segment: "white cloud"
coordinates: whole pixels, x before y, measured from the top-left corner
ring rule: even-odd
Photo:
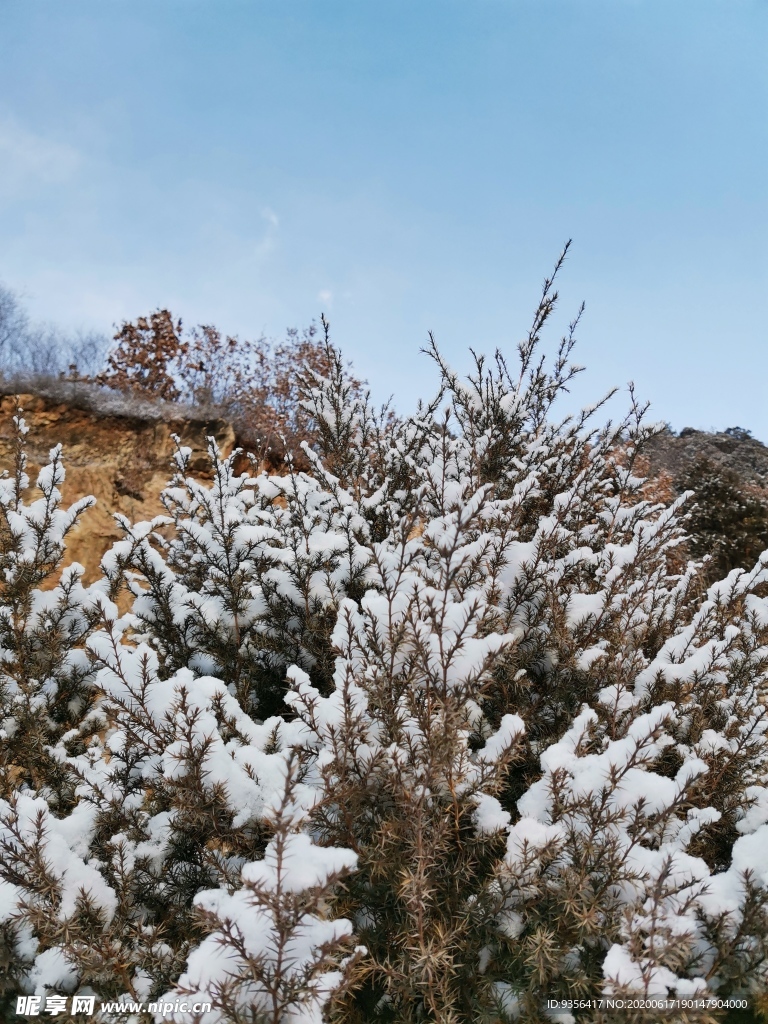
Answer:
[[[270,207],[264,207],[261,212],[262,217],[272,228],[277,229],[279,225],[279,219],[276,213]]]
[[[35,190],[40,185],[58,184],[72,177],[81,163],[80,153],[72,146],[36,133],[9,119],[0,121],[0,198],[16,197]]]
[[[268,207],[261,209],[261,217],[266,223],[266,228],[263,235],[256,243],[253,249],[253,254],[256,258],[257,262],[263,263],[266,259],[274,250],[276,246],[279,224],[279,219],[276,213]]]
[[[317,299],[325,306],[329,309],[331,309],[333,305],[333,291],[325,289],[318,292]]]

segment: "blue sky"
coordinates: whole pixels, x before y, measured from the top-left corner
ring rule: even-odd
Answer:
[[[467,367],[466,348],[511,348],[527,328],[542,280],[568,237],[575,241],[561,281],[561,327],[585,299],[577,360],[587,365],[574,399],[585,403],[632,378],[656,415],[678,428],[741,425],[768,441],[766,296],[768,291],[768,3],[762,0],[89,0],[0,0],[0,280],[24,293],[34,315],[70,326],[101,328],[165,305],[189,322],[211,322],[229,332],[277,335],[326,311],[336,339],[381,400],[393,392],[403,410],[432,388],[432,369],[419,351],[430,328],[455,366]]]

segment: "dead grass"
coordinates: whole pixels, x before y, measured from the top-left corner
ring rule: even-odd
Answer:
[[[28,394],[75,408],[91,412],[101,417],[117,417],[166,422],[176,421],[199,422],[227,418],[225,409],[216,405],[185,404],[168,402],[110,388],[89,381],[69,380],[50,375],[23,372],[10,375],[0,375],[0,395]]]

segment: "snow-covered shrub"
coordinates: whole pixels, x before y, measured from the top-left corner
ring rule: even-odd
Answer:
[[[317,846],[302,829],[308,809],[316,800],[316,789],[302,784],[300,760],[294,754],[285,759],[283,791],[277,790],[265,816],[274,831],[261,860],[243,866],[242,887],[233,892],[220,889],[199,893],[194,901],[211,933],[190,956],[188,966],[172,996],[184,995],[196,1002],[214,999],[213,1020],[251,1024],[278,1024],[322,1021],[322,1010],[348,981],[353,964],[364,949],[359,948],[346,956],[341,955],[353,929],[349,920],[328,918],[328,902],[340,880],[356,867],[357,856],[349,850]]]
[[[14,418],[14,467],[0,478],[0,778],[0,795],[6,796],[14,789],[34,790],[59,812],[72,805],[73,793],[64,757],[86,742],[98,723],[89,713],[94,703],[93,673],[84,646],[94,618],[94,602],[98,588],[84,588],[81,582],[83,568],[74,564],[59,574],[67,535],[93,500],[85,497],[66,509],[61,507],[60,486],[65,478],[60,446],[50,451],[50,462],[38,472],[36,500],[25,500],[32,490],[26,468],[24,440],[27,429],[19,408]]]
[[[280,720],[257,724],[242,708],[254,704],[252,678],[258,678],[246,620],[250,607],[236,573],[248,583],[266,573],[263,553],[257,554],[259,575],[239,568],[260,541],[285,539],[254,519],[233,521],[246,480],[232,478],[231,465],[212,453],[218,476],[209,493],[189,479],[189,504],[183,506],[176,489],[165,499],[177,511],[183,543],[170,546],[170,561],[184,582],[166,586],[173,573],[136,529],[105,558],[105,582],[88,590],[79,585],[79,567],[66,570],[59,586],[43,593],[38,586],[55,572],[63,554],[63,537],[90,502],[86,498],[66,513],[58,509],[62,469],[59,449],[38,481],[44,498],[25,507],[23,421],[17,420],[16,476],[7,480],[4,494],[4,703],[3,790],[0,811],[1,923],[9,1013],[16,993],[96,992],[102,999],[147,999],[160,995],[179,978],[191,947],[202,938],[204,918],[194,899],[205,890],[232,891],[276,849],[282,864],[286,848],[300,848],[306,837],[274,811],[275,793],[284,792],[289,753],[272,751]],[[350,929],[341,921],[333,927],[318,917],[315,931],[323,940],[310,942],[301,969],[274,978],[282,999],[322,1006],[343,981],[331,953]],[[137,597],[133,614],[120,619],[108,596],[126,577],[129,557],[143,570],[147,594]],[[319,896],[313,875],[294,932],[301,933]],[[325,558],[294,539],[287,524],[288,548],[310,563]],[[329,889],[352,855],[341,851],[328,871]],[[179,636],[152,608],[155,593],[162,611],[177,615]],[[297,598],[274,585],[271,599],[292,609]],[[302,478],[302,512],[307,512],[313,488]],[[279,945],[288,908],[284,906],[274,927]],[[264,662],[281,645],[268,637]],[[302,888],[292,881],[291,900],[301,900]],[[282,664],[300,657],[292,646]],[[222,678],[203,675],[206,663]],[[195,566],[203,551],[209,562]],[[296,576],[313,571],[300,566]]]
[[[60,446],[50,451],[50,462],[38,473],[35,495],[26,470],[25,436],[27,428],[18,405],[12,421],[14,465],[0,477],[0,836],[0,861],[4,867],[0,890],[0,996],[11,987],[31,948],[13,920],[14,884],[45,870],[37,851],[17,869],[13,862],[14,839],[9,838],[16,824],[23,830],[31,828],[30,822],[67,814],[74,809],[76,780],[67,759],[84,751],[104,722],[96,707],[95,675],[84,647],[97,613],[100,587],[83,587],[81,566],[73,565],[60,572],[66,536],[92,502],[86,497],[63,509],[59,488],[64,478]]]
[[[695,564],[680,575],[674,553],[683,536],[679,503],[652,505],[643,500],[633,464],[648,434],[635,401],[625,422],[590,430],[590,411],[572,422],[551,421],[551,405],[577,369],[568,364],[573,327],[549,372],[535,353],[555,298],[549,281],[514,375],[500,355],[489,368],[480,357],[468,384],[459,380],[432,346],[443,379],[440,398],[382,440],[373,424],[363,444],[365,411],[351,404],[340,416],[338,381],[319,383],[312,401],[325,414],[326,450],[363,457],[364,471],[349,479],[352,456],[343,458],[344,487],[372,528],[377,505],[384,505],[390,533],[371,545],[370,588],[360,601],[342,603],[337,622],[335,692],[326,696],[298,671],[288,702],[309,730],[306,745],[323,780],[323,796],[312,813],[315,839],[355,850],[360,863],[339,903],[369,951],[360,968],[358,990],[346,1002],[342,1020],[498,1020],[518,1009],[529,1020],[545,1019],[544,999],[603,992],[676,995],[759,992],[765,987],[768,926],[765,862],[759,853],[766,806],[766,604],[759,594],[767,571],[737,572],[698,601]],[[436,412],[448,399],[452,415],[445,420]]]
[[[291,469],[279,476],[235,474],[236,451],[223,460],[213,440],[208,441],[212,483],[208,488],[189,475],[190,450],[178,445],[175,455],[175,476],[161,497],[168,514],[134,526],[119,516],[127,538],[115,546],[101,563],[115,593],[123,583],[135,594],[132,623],[136,637],[145,640],[157,651],[161,675],[185,667],[222,678],[244,709],[264,715],[282,708],[286,668],[296,663],[330,682],[334,656],[329,641],[341,599],[363,595],[370,553],[363,544],[365,521],[352,499],[319,467],[315,477]],[[172,527],[171,539],[164,539],[162,528]]]
[[[289,750],[276,750],[280,718],[257,724],[245,714],[221,681],[181,669],[165,680],[159,676],[155,651],[124,641],[124,623],[104,601],[103,626],[88,641],[108,723],[104,742],[68,760],[77,779],[79,803],[68,817],[54,817],[45,801],[18,794],[0,806],[0,844],[7,902],[16,931],[19,992],[95,992],[106,1000],[152,1000],[177,981],[193,946],[202,939],[211,907],[227,910],[226,894],[242,888],[246,910],[251,887],[254,902],[268,890],[258,888],[259,873],[277,857],[275,891],[287,891],[273,921],[265,920],[258,934],[280,947],[291,911],[295,912],[294,942],[306,947],[300,970],[287,961],[269,979],[283,1003],[323,1005],[345,978],[332,952],[345,943],[350,927],[341,920],[333,925],[312,913],[319,883],[310,863],[290,864],[314,848],[289,816],[287,801],[298,793]],[[318,850],[316,858],[328,861],[328,890],[355,859],[349,852]],[[186,977],[194,980],[194,965],[206,955],[192,953]],[[223,1006],[242,1004],[228,986]]]
[[[73,784],[63,804],[26,782],[5,794],[0,864],[15,944],[14,983],[25,993],[52,987],[149,999],[164,994],[211,998],[218,1024],[547,1021],[546,999],[600,996],[763,996],[768,978],[768,813],[767,771],[768,559],[703,591],[696,563],[680,566],[684,502],[646,501],[636,465],[650,432],[633,397],[626,420],[597,428],[597,409],[558,422],[553,405],[573,376],[573,323],[550,366],[539,357],[541,335],[557,300],[550,279],[517,361],[476,359],[470,379],[461,381],[431,344],[441,383],[436,398],[403,421],[373,411],[330,351],[328,376],[303,374],[304,401],[319,440],[304,450],[309,471],[241,475],[211,447],[212,486],[193,480],[184,448],[164,500],[167,514],[143,525],[122,521],[126,537],[104,558],[105,590],[131,589],[134,607],[121,619],[105,596],[92,602],[100,621],[87,640],[105,728],[95,740],[55,754]],[[657,1011],[639,1009],[626,1019],[651,1023]],[[690,1011],[687,1020],[718,1020],[718,1013]]]

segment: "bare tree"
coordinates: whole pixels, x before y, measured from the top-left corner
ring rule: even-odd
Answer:
[[[10,377],[29,376],[49,377],[64,374],[75,379],[92,378],[102,367],[109,344],[107,336],[99,332],[83,330],[69,332],[57,325],[41,323],[32,323],[17,294],[0,284],[0,372]]]
[[[28,328],[28,317],[16,294],[0,282],[0,371],[4,371],[12,365],[15,353]]]

